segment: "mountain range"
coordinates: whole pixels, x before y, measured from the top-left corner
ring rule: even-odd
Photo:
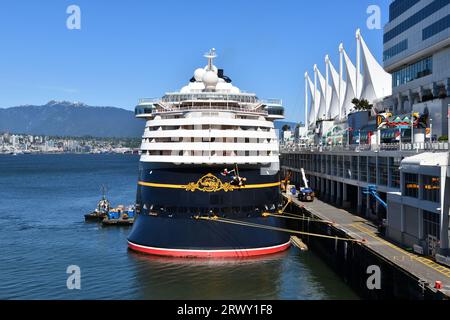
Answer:
[[[82,103],[51,101],[43,106],[30,105],[1,109],[0,107],[0,132],[7,132],[15,134],[25,134],[55,136],[66,136],[75,137],[90,136],[102,138],[121,137],[125,137],[129,138],[142,136],[145,124],[145,121],[134,118],[134,112],[120,108],[110,107],[96,107],[88,106]]]
[[[103,138],[137,138],[142,136],[144,129],[145,121],[135,118],[133,111],[123,109],[114,107],[99,107],[91,106],[81,103],[75,103],[63,101],[51,101],[45,105],[40,106],[34,105],[29,105],[0,109],[0,133],[7,132],[14,134],[20,134],[77,137],[89,136]],[[280,130],[286,124],[291,125],[293,130],[296,123],[276,121],[275,127]]]

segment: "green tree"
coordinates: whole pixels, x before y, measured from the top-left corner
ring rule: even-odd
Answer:
[[[359,100],[361,99],[354,98],[352,101],[353,106],[354,104],[354,109],[357,111],[368,111],[372,110],[373,106],[373,105],[368,102],[368,100],[364,99]]]

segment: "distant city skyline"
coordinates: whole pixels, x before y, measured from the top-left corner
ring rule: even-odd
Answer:
[[[48,1],[5,0],[0,5],[0,37],[3,49],[0,53],[0,107],[46,104],[50,100],[77,101],[96,106],[114,106],[132,110],[140,97],[161,97],[165,92],[178,90],[188,82],[196,68],[206,64],[203,54],[212,47],[216,48],[219,56],[216,63],[233,81],[236,86],[246,91],[255,92],[260,98],[281,98],[285,103],[287,121],[304,122],[304,71],[312,73],[314,64],[325,70],[324,56],[328,53],[334,64],[338,67],[338,46],[342,41],[351,57],[355,57],[355,30],[360,27],[369,47],[380,62],[383,49],[382,30],[369,30],[366,24],[368,6],[377,5],[381,10],[381,28],[387,22],[389,1],[350,0],[341,2],[322,0],[305,3],[301,1],[247,1],[243,3],[236,0],[225,3],[166,1],[108,1],[104,0]],[[81,30],[69,30],[65,24],[70,15],[66,11],[71,4],[81,9]]]

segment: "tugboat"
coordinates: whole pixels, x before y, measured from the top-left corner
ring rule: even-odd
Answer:
[[[92,212],[84,216],[86,222],[101,222],[107,215],[110,210],[111,206],[105,195],[105,190],[106,189],[102,188],[102,192],[103,192],[102,198],[98,203],[96,209]]]

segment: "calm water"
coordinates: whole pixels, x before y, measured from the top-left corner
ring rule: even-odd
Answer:
[[[85,224],[83,215],[94,208],[100,196],[100,188],[103,183],[108,187],[108,196],[114,205],[133,203],[136,189],[138,156],[107,155],[22,155],[18,156],[0,156],[0,299],[354,299],[358,297],[311,252],[302,253],[295,249],[273,256],[251,260],[211,261],[168,259],[138,255],[127,250],[126,237],[130,229],[104,228],[96,224]],[[66,288],[66,268],[70,265],[78,265],[81,269],[81,291],[71,291]]]

